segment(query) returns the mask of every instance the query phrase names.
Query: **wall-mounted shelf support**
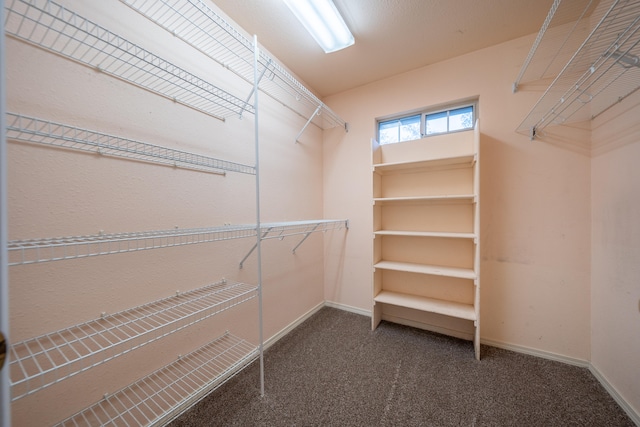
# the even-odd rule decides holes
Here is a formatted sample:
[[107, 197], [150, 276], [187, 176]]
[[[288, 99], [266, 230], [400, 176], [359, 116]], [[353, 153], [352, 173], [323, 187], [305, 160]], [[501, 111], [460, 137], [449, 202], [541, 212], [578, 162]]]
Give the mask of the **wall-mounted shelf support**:
[[[255, 87], [259, 86], [260, 81], [261, 81], [265, 74], [268, 70], [270, 65], [272, 65], [270, 61], [263, 69], [259, 76], [257, 77], [255, 85], [253, 86], [252, 87], [250, 92], [246, 99], [245, 104], [245, 105], [250, 103], [249, 102], [253, 96], [255, 92]], [[240, 113], [240, 117], [242, 117], [242, 112], [244, 111], [244, 107]], [[255, 106], [254, 109], [255, 111]]]
[[[240, 262], [239, 264], [239, 268], [242, 269], [244, 264], [244, 263], [253, 252], [257, 249], [258, 244], [257, 240], [249, 251], [243, 258]], [[262, 233], [262, 239], [268, 234], [270, 229], [268, 229]]]
[[314, 232], [315, 232], [319, 225], [320, 224], [316, 224], [311, 230], [307, 232], [298, 244], [292, 249], [292, 253], [296, 254], [295, 253], [297, 248], [304, 243], [305, 240]]
[[6, 133], [8, 139], [31, 143], [35, 143], [123, 158], [160, 164], [223, 175], [228, 171], [249, 174], [255, 174], [255, 167], [156, 145], [115, 136], [81, 128], [12, 113], [6, 113], [7, 120]]
[[[334, 230], [339, 230], [343, 228], [349, 229], [349, 220], [320, 220], [318, 221], [301, 221], [274, 223], [262, 223], [261, 226], [262, 233], [261, 240], [274, 239], [283, 239], [288, 236], [303, 235], [303, 239], [294, 247], [293, 252], [306, 240], [309, 235], [315, 232], [324, 232]], [[240, 262], [240, 268], [242, 268], [244, 263], [257, 247], [257, 242]]]
[[322, 107], [322, 105], [318, 105], [318, 106], [314, 112], [311, 116], [307, 121], [301, 130], [297, 135], [295, 139], [295, 142], [299, 142], [300, 137], [304, 132], [308, 126], [312, 121], [316, 115], [318, 115]]

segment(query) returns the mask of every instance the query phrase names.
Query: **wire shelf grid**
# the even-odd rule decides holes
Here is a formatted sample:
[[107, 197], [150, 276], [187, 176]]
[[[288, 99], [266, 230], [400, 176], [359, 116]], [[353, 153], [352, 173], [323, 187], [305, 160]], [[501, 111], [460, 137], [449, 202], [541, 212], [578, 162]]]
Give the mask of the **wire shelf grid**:
[[[254, 72], [253, 66], [254, 47], [251, 41], [215, 12], [201, 0], [182, 0], [178, 1], [119, 0], [237, 75], [253, 86]], [[283, 67], [260, 49], [258, 62], [260, 69], [259, 89], [289, 109], [323, 129], [339, 126], [346, 127], [345, 121], [323, 103]]]
[[604, 0], [594, 6], [589, 2], [580, 18], [597, 22], [591, 29], [586, 37], [569, 61], [559, 73], [518, 128], [518, 131], [534, 137], [540, 135], [547, 126], [593, 119], [640, 88], [640, 2], [625, 0]]
[[161, 146], [133, 140], [36, 118], [12, 113], [6, 113], [7, 122], [6, 131], [7, 139], [31, 143], [41, 144], [88, 152], [97, 153], [103, 155], [155, 163], [216, 174], [223, 174], [228, 171], [255, 175], [255, 167]]
[[273, 239], [281, 239], [285, 237], [299, 235], [307, 235], [311, 233], [332, 231], [335, 230], [348, 229], [348, 220], [320, 220], [316, 221], [279, 222], [275, 223], [265, 223], [261, 224], [262, 240]]
[[225, 280], [210, 285], [110, 315], [103, 315], [101, 318], [11, 345], [11, 358], [10, 367], [12, 400], [16, 400], [36, 392], [44, 388], [164, 337], [256, 297], [258, 291], [256, 286], [239, 283], [229, 283]]
[[175, 362], [148, 375], [133, 384], [105, 397], [100, 401], [67, 419], [61, 422], [56, 426], [121, 426], [163, 424], [174, 418], [187, 408], [197, 399], [219, 386], [258, 356], [258, 348], [228, 332], [210, 343], [180, 358]]
[[7, 2], [6, 11], [5, 30], [7, 34], [100, 71], [221, 120], [231, 115], [239, 115], [244, 111], [253, 112], [253, 106], [208, 82], [103, 28], [50, 0], [12, 0]]
[[[242, 225], [202, 228], [151, 231], [62, 237], [18, 240], [10, 240], [7, 245], [10, 266], [32, 264], [42, 262], [66, 260], [96, 256], [195, 244], [251, 237], [256, 237], [256, 225]], [[272, 223], [261, 223], [261, 233], [268, 233], [271, 239], [277, 237], [282, 238], [293, 235], [348, 228], [348, 220], [319, 220]], [[314, 228], [317, 223], [318, 227]]]
[[249, 225], [241, 226], [228, 226], [205, 228], [182, 229], [106, 234], [50, 238], [22, 240], [15, 240], [8, 242], [9, 260], [9, 266], [51, 261], [64, 260], [102, 255], [122, 253], [153, 249], [204, 243], [256, 236], [255, 226]]

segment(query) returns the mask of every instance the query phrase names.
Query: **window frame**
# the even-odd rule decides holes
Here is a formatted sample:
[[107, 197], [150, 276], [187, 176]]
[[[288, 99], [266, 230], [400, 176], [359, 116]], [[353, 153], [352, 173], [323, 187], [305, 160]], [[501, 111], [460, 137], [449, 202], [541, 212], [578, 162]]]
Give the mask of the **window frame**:
[[[475, 129], [476, 121], [478, 117], [478, 101], [476, 100], [463, 101], [436, 107], [430, 107], [399, 114], [384, 117], [376, 119], [376, 137], [378, 142], [382, 145], [394, 144], [448, 134], [460, 132], [471, 131]], [[415, 117], [419, 115], [420, 117], [419, 139], [404, 140], [400, 140], [392, 142], [381, 142], [380, 133], [380, 128], [382, 124]], [[449, 130], [451, 112], [470, 107], [472, 110], [472, 123], [471, 127], [462, 129]], [[447, 131], [443, 132], [426, 133], [427, 129], [427, 116], [443, 113], [447, 113]]]

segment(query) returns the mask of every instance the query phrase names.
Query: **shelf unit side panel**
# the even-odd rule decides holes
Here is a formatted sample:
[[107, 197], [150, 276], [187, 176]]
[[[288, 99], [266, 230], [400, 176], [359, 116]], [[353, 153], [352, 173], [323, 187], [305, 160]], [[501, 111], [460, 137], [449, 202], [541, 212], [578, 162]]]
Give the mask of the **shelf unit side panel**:
[[480, 212], [481, 195], [480, 194], [480, 177], [481, 167], [480, 144], [481, 138], [480, 123], [477, 119], [474, 134], [474, 142], [476, 161], [474, 165], [474, 193], [476, 196], [476, 201], [474, 205], [474, 227], [476, 238], [475, 240], [474, 269], [476, 275], [474, 291], [474, 306], [476, 314], [474, 337], [474, 347], [476, 359], [480, 360], [481, 354], [480, 340], [481, 338], [481, 311], [480, 307], [481, 297], [481, 276], [480, 272], [481, 266], [481, 242], [480, 235], [481, 231]]
[[379, 231], [383, 229], [383, 206], [379, 205], [374, 205], [373, 208], [373, 228], [374, 232]]
[[[372, 274], [373, 280], [372, 287], [374, 296], [381, 292], [383, 287], [382, 278], [383, 271], [379, 269], [375, 269], [373, 275]], [[381, 320], [382, 312], [382, 304], [379, 304], [372, 300], [372, 321], [371, 325], [373, 330], [377, 327]]]
[[379, 174], [374, 172], [372, 177], [373, 181], [373, 198], [379, 198], [383, 197], [382, 185], [383, 181], [382, 180], [382, 176]]
[[383, 259], [382, 239], [378, 238], [374, 238], [373, 247], [373, 264], [375, 264]]

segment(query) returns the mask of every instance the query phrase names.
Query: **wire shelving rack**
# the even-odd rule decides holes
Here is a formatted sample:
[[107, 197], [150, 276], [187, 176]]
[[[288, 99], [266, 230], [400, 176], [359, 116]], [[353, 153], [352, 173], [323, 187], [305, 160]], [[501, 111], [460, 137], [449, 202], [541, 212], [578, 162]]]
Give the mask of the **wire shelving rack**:
[[219, 386], [258, 356], [258, 348], [228, 332], [212, 342], [141, 379], [129, 386], [106, 396], [100, 401], [56, 425], [59, 426], [78, 426], [107, 425], [120, 426], [143, 425], [163, 425], [175, 418], [197, 400]]
[[[212, 117], [222, 120], [233, 115], [253, 114], [256, 121], [256, 166], [245, 165], [14, 113], [1, 114], [7, 125], [2, 130], [9, 139], [34, 144], [41, 144], [214, 173], [236, 172], [255, 175], [258, 196], [259, 179], [257, 91], [266, 93], [307, 120], [297, 139], [311, 123], [324, 128], [348, 125], [278, 64], [259, 49], [256, 38], [252, 43], [208, 8], [203, 1], [147, 2], [148, 7], [160, 7], [180, 24], [169, 31], [254, 86], [245, 100], [239, 98], [50, 0], [6, 0], [5, 5], [5, 34], [133, 85]], [[259, 342], [257, 346], [228, 334], [102, 400], [64, 421], [61, 425], [106, 424], [121, 425], [165, 423], [255, 359], [260, 358], [261, 369], [260, 388], [264, 393], [261, 272], [256, 285], [223, 281], [113, 314], [104, 314], [100, 318], [10, 345], [11, 401], [32, 395], [36, 392], [254, 298], [258, 300]], [[301, 236], [293, 252], [313, 233], [349, 228], [348, 220], [320, 220], [261, 223], [257, 196], [257, 224], [216, 227], [113, 233], [8, 241], [5, 248], [11, 266], [66, 260], [244, 238], [256, 238], [256, 244], [245, 259], [260, 245], [260, 240]], [[133, 8], [144, 6], [141, 2], [122, 1]], [[160, 15], [148, 18], [157, 21]]]
[[230, 283], [223, 280], [210, 285], [113, 314], [104, 314], [101, 318], [14, 344], [10, 348], [11, 353], [10, 372], [12, 383], [12, 397], [14, 401], [150, 343], [187, 327], [244, 302], [256, 297], [258, 290], [256, 286], [239, 283]]
[[6, 34], [85, 65], [100, 71], [221, 120], [232, 115], [240, 115], [243, 111], [253, 112], [253, 106], [206, 81], [67, 9], [50, 0], [8, 0], [5, 9], [5, 30]]
[[154, 163], [224, 175], [228, 171], [255, 175], [255, 167], [202, 155], [143, 142], [72, 126], [13, 113], [6, 113], [6, 131], [7, 139], [31, 143], [41, 144], [123, 158]]
[[[529, 78], [540, 79], [549, 78], [553, 80], [544, 93], [517, 129], [521, 133], [529, 135], [531, 139], [541, 136], [546, 126], [590, 120], [596, 117], [640, 88], [640, 2], [629, 0], [583, 0], [579, 1], [555, 0], [514, 85], [516, 91], [521, 80]], [[561, 69], [563, 52], [573, 54]], [[577, 21], [569, 27], [560, 25], [573, 18]]]
[[[137, 0], [119, 0], [127, 5], [240, 77], [252, 85], [255, 77], [253, 63], [254, 49], [252, 41], [235, 28], [215, 12], [202, 0], [157, 1]], [[311, 122], [323, 129], [341, 126], [347, 130], [347, 123], [321, 101], [276, 61], [262, 50], [259, 50], [259, 89], [308, 121], [297, 136], [296, 141]]]
[[[120, 233], [14, 240], [8, 242], [9, 266], [33, 264], [44, 262], [66, 260], [104, 255], [189, 245], [244, 238], [257, 237], [256, 224], [245, 224], [203, 228], [177, 229]], [[314, 220], [271, 223], [261, 223], [260, 228], [263, 239], [281, 238], [298, 235], [308, 235], [315, 232], [323, 232], [348, 228], [348, 220]]]

